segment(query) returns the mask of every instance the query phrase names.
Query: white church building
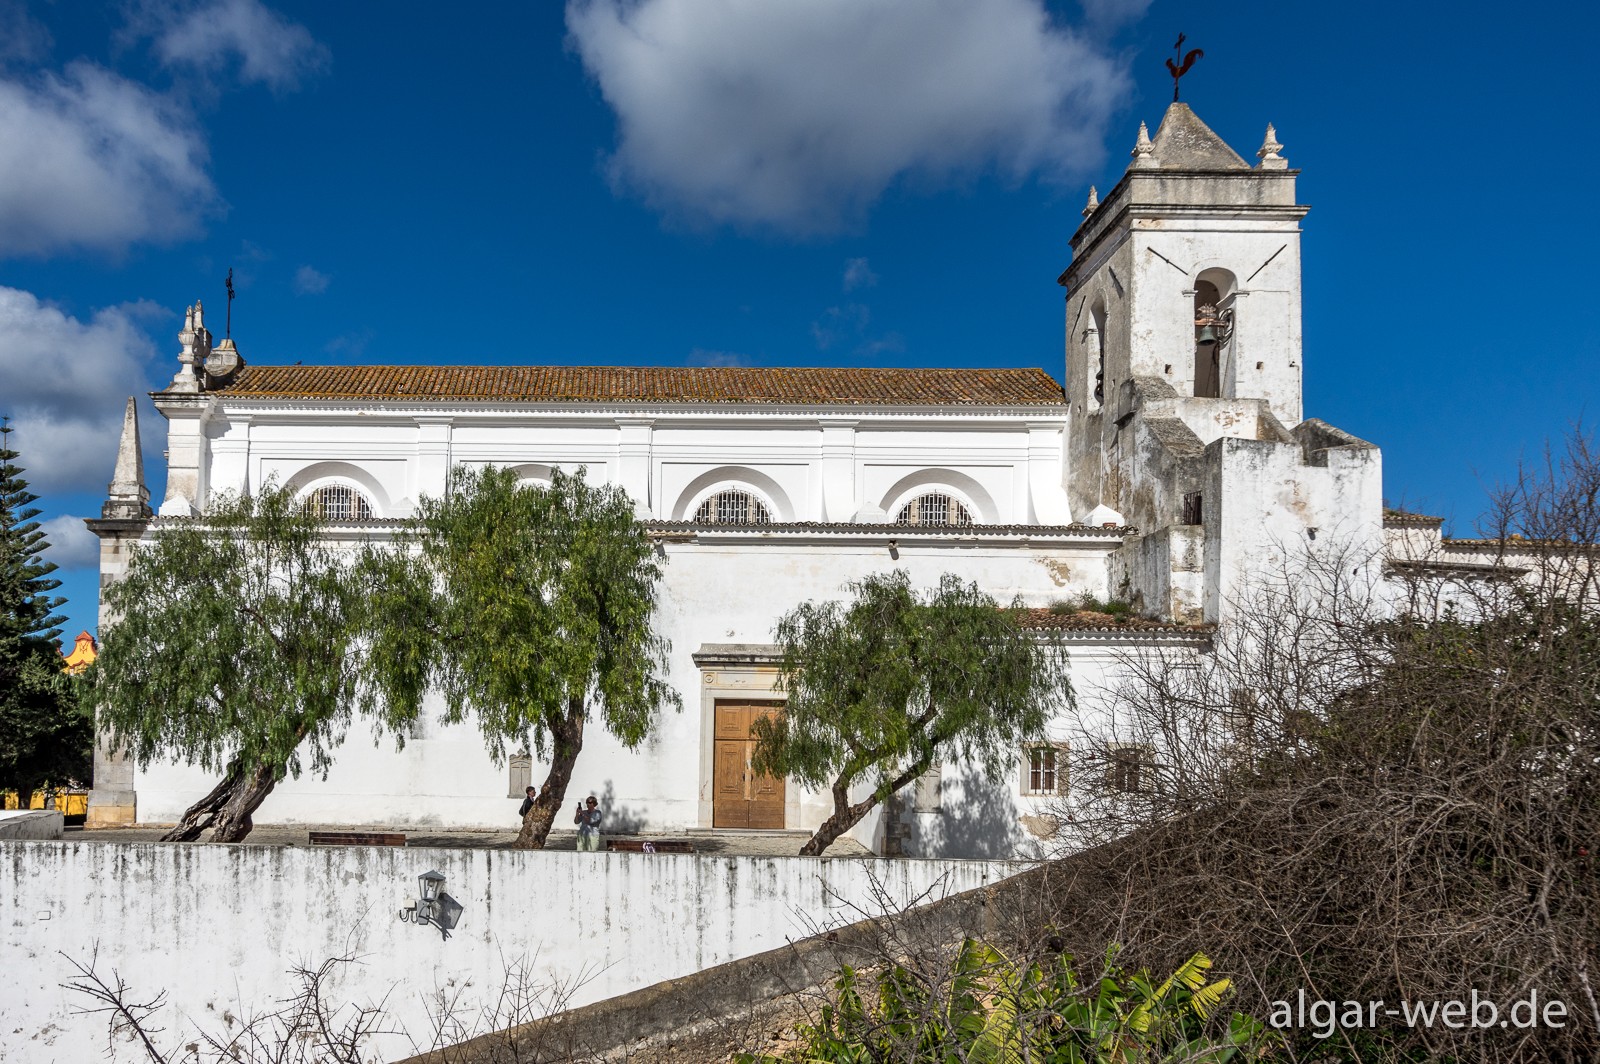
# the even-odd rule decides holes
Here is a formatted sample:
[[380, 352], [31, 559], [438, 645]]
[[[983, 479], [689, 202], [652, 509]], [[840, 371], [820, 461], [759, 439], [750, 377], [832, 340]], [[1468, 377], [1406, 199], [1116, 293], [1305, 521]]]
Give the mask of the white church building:
[[[1065, 271], [1065, 361], [1036, 369], [960, 369], [510, 366], [254, 366], [228, 341], [214, 343], [197, 305], [186, 320], [177, 375], [153, 400], [166, 421], [167, 485], [154, 514], [137, 467], [137, 427], [131, 422], [103, 518], [89, 522], [102, 541], [102, 582], [118, 577], [134, 542], [159, 534], [163, 520], [202, 512], [213, 492], [249, 492], [273, 480], [311, 496], [342, 537], [382, 539], [424, 496], [444, 493], [451, 468], [495, 463], [537, 483], [559, 467], [622, 486], [632, 498], [663, 559], [659, 619], [683, 712], [666, 715], [643, 746], [629, 752], [592, 726], [567, 796], [600, 795], [611, 831], [815, 829], [831, 801], [791, 782], [754, 779], [747, 769], [751, 716], [779, 708], [772, 634], [777, 618], [804, 600], [844, 597], [847, 582], [898, 567], [929, 588], [947, 571], [1038, 608], [1037, 624], [1065, 627], [1078, 697], [1091, 701], [1121, 655], [1172, 645], [1203, 653], [1239, 579], [1287, 547], [1324, 533], [1381, 546], [1385, 534], [1379, 448], [1302, 414], [1301, 221], [1307, 213], [1271, 128], [1251, 164], [1178, 102], [1151, 137], [1142, 124], [1126, 173], [1103, 199], [1092, 192]], [[256, 822], [512, 829], [523, 784], [543, 774], [520, 758], [495, 763], [474, 727], [422, 722], [402, 752], [353, 732], [327, 776], [284, 781], [255, 816]], [[1047, 826], [1046, 809], [1071, 782], [1053, 745], [1018, 749], [1015, 773], [998, 787], [948, 764], [851, 833], [879, 853], [984, 857], [1026, 852]], [[190, 765], [135, 766], [104, 750], [97, 757], [91, 824], [170, 823], [216, 782]], [[1133, 603], [1141, 624], [1084, 624], [1047, 607], [1085, 595]]]

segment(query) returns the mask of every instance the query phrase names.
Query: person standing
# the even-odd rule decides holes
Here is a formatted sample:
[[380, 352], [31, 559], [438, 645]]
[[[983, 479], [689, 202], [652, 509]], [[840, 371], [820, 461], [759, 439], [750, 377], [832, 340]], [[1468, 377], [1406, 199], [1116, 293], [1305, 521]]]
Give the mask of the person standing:
[[526, 796], [520, 805], [518, 816], [519, 823], [526, 819], [528, 813], [535, 803], [537, 794], [536, 788], [530, 785], [525, 790]]
[[600, 848], [600, 827], [602, 814], [595, 796], [590, 795], [584, 804], [577, 807], [574, 821], [578, 826], [577, 850], [587, 852], [597, 852]]

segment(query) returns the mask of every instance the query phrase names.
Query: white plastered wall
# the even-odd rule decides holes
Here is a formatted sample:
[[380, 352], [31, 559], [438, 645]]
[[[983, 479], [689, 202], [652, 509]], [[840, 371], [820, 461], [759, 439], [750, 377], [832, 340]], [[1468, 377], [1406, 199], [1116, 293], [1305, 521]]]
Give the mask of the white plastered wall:
[[[238, 1033], [237, 1020], [281, 1009], [299, 988], [287, 970], [341, 956], [359, 960], [336, 968], [322, 988], [335, 1007], [383, 1002], [386, 1018], [370, 1059], [397, 1060], [427, 1046], [439, 991], [456, 1000], [456, 1020], [471, 1027], [505, 982], [507, 965], [526, 964], [532, 985], [561, 984], [577, 1007], [758, 953], [876, 912], [880, 896], [895, 908], [991, 884], [1025, 867], [991, 862], [918, 862], [367, 847], [327, 848], [0, 841], [0, 907], [0, 953], [12, 966], [0, 1034], [0, 1060], [31, 1064], [76, 1064], [107, 1060], [107, 1018], [79, 1014], [90, 1001], [62, 986], [76, 975], [66, 958], [95, 966], [102, 977], [122, 976], [142, 1002], [164, 993], [167, 1004], [152, 1022], [174, 1053], [203, 1033]], [[435, 928], [399, 920], [398, 910], [415, 903], [420, 873], [434, 870], [445, 876], [443, 890], [463, 906], [460, 921], [447, 940]], [[118, 1036], [110, 1042], [115, 1062], [147, 1061], [141, 1046]], [[554, 1010], [545, 998], [533, 1003], [538, 1013]]]
[[442, 493], [450, 467], [490, 465], [586, 468], [591, 478], [620, 485], [633, 496], [641, 517], [669, 520], [691, 518], [693, 502], [715, 486], [745, 484], [776, 503], [775, 521], [884, 521], [883, 510], [914, 483], [971, 498], [977, 519], [992, 524], [1065, 523], [1072, 517], [1064, 489], [1065, 417], [1063, 408], [836, 412], [820, 409], [773, 411], [752, 407], [717, 411], [587, 409], [503, 411], [460, 408], [402, 413], [307, 404], [280, 406], [242, 404], [224, 397], [205, 400], [204, 434], [197, 432], [202, 419], [185, 406], [167, 426], [199, 466], [173, 474], [202, 505], [209, 491], [250, 492], [270, 480], [302, 486], [341, 473], [379, 503], [377, 517], [405, 517], [422, 496]]
[[[760, 532], [716, 542], [666, 543], [658, 627], [671, 644], [666, 676], [683, 701], [683, 712], [663, 714], [647, 741], [629, 752], [592, 722], [568, 793], [569, 805], [590, 792], [602, 798], [612, 829], [663, 830], [709, 827], [710, 755], [706, 671], [693, 658], [707, 644], [769, 644], [777, 618], [803, 600], [846, 597], [846, 584], [870, 574], [904, 568], [918, 587], [933, 587], [946, 571], [977, 582], [1002, 603], [1019, 594], [1028, 605], [1043, 606], [1088, 592], [1105, 597], [1106, 554], [1121, 542], [1113, 536], [1051, 546], [914, 539], [887, 528], [883, 536], [834, 542], [763, 542]], [[254, 817], [258, 823], [336, 823], [508, 830], [515, 825], [515, 799], [508, 796], [509, 773], [503, 762], [497, 767], [473, 725], [425, 724], [398, 753], [392, 738], [378, 736], [359, 722], [337, 754], [327, 780], [308, 775], [282, 782]], [[136, 773], [140, 820], [149, 823], [172, 822], [216, 780], [192, 767], [158, 764]], [[813, 829], [829, 811], [827, 795], [807, 794], [791, 782], [790, 828]], [[877, 813], [851, 834], [876, 850], [883, 842]], [[435, 721], [444, 708], [436, 702], [429, 706]], [[542, 783], [544, 769], [536, 763], [533, 778]], [[905, 536], [890, 552], [889, 536]]]

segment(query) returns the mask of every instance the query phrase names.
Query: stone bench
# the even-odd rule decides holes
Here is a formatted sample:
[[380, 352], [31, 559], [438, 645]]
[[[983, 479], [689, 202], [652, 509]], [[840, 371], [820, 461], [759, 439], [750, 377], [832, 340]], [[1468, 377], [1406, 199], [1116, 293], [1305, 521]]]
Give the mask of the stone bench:
[[695, 853], [694, 842], [687, 840], [606, 839], [606, 850], [615, 852], [664, 853]]
[[315, 846], [352, 846], [356, 845], [375, 846], [393, 846], [404, 847], [407, 843], [407, 836], [403, 833], [369, 832], [338, 832], [314, 831], [309, 833], [310, 845]]

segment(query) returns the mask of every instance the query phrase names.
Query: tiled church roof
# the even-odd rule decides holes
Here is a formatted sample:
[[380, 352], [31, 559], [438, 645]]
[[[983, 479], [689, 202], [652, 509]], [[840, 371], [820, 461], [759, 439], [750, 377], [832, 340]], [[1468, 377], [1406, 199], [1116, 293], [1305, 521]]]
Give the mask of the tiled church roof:
[[335, 399], [434, 399], [525, 402], [756, 403], [811, 405], [1042, 405], [1064, 403], [1062, 387], [1041, 369], [966, 369], [698, 367], [471, 366], [246, 366], [220, 393], [228, 396]]

